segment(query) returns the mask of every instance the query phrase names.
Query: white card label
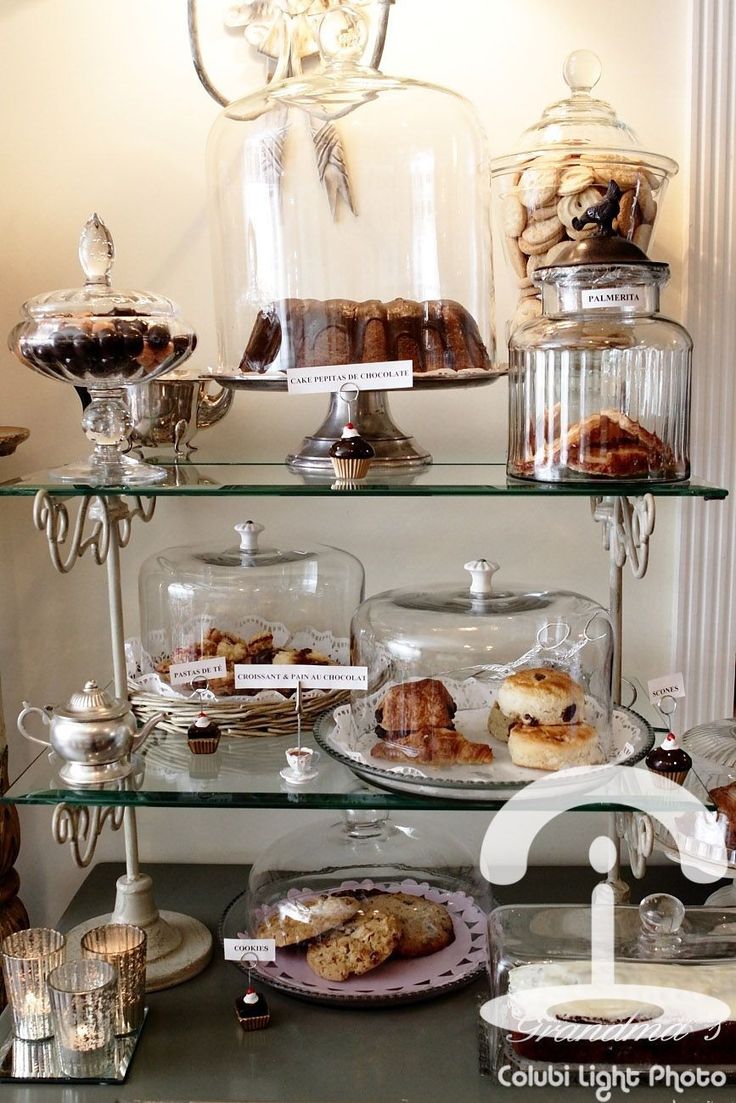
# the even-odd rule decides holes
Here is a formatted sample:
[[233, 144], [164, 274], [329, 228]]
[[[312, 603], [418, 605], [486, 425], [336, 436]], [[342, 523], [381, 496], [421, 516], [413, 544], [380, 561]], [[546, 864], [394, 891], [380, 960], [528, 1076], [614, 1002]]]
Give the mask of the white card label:
[[345, 383], [353, 383], [361, 390], [405, 389], [413, 387], [413, 364], [411, 360], [404, 361], [382, 362], [324, 367], [313, 367], [301, 369], [291, 369], [286, 373], [289, 394], [329, 393], [338, 391]]
[[226, 661], [224, 657], [214, 657], [212, 658], [195, 660], [185, 663], [172, 664], [169, 669], [170, 680], [172, 685], [189, 684], [196, 678], [223, 678], [227, 675]]
[[276, 957], [276, 944], [275, 939], [227, 939], [223, 939], [225, 960], [231, 961], [244, 962], [255, 959], [262, 962], [274, 962]]
[[686, 694], [684, 684], [684, 679], [682, 673], [676, 673], [667, 675], [647, 682], [650, 702], [656, 705], [662, 698], [667, 697], [676, 699], [685, 698]]
[[642, 288], [627, 286], [622, 287], [600, 288], [585, 290], [581, 291], [581, 304], [584, 309], [604, 309], [614, 307], [636, 307], [642, 304], [644, 300]]
[[235, 689], [250, 688], [266, 689], [295, 688], [300, 681], [303, 689], [339, 689], [368, 690], [368, 671], [366, 666], [269, 665], [262, 664], [246, 665], [235, 664]]

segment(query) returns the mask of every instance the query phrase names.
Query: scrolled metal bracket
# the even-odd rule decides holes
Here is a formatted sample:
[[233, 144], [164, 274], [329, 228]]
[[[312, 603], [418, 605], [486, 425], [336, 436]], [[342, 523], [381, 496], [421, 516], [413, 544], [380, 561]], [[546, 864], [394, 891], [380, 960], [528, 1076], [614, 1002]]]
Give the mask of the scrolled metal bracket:
[[651, 816], [642, 812], [635, 811], [631, 812], [616, 813], [616, 825], [618, 837], [626, 843], [631, 871], [633, 876], [639, 881], [644, 877], [648, 861], [654, 849], [654, 828]]
[[73, 860], [76, 866], [81, 869], [87, 868], [93, 859], [99, 837], [108, 823], [112, 831], [118, 831], [123, 824], [125, 807], [121, 805], [104, 807], [97, 805], [90, 807], [82, 805], [72, 805], [61, 803], [55, 807], [52, 822], [52, 832], [55, 842], [61, 845], [69, 845]]
[[647, 572], [649, 556], [649, 542], [655, 527], [656, 511], [654, 498], [650, 493], [635, 497], [591, 497], [592, 518], [603, 525], [603, 543], [617, 569], [628, 563], [634, 578], [641, 579]]
[[41, 489], [35, 496], [33, 508], [33, 521], [35, 528], [46, 535], [52, 564], [59, 574], [68, 574], [77, 561], [89, 553], [98, 565], [104, 564], [108, 558], [112, 541], [119, 548], [125, 548], [130, 540], [133, 521], [138, 517], [145, 524], [154, 516], [156, 498], [135, 496], [132, 507], [124, 497], [107, 497], [102, 494], [82, 497], [75, 518], [71, 519], [67, 500]]

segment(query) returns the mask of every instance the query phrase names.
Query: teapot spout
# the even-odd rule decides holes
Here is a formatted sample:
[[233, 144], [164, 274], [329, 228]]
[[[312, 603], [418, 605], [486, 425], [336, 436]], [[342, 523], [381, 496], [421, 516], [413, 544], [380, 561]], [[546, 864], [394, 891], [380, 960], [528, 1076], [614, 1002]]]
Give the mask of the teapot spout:
[[150, 718], [135, 738], [131, 749], [133, 753], [137, 752], [142, 746], [153, 729], [163, 720], [167, 718], [169, 714], [165, 712], [161, 712]]

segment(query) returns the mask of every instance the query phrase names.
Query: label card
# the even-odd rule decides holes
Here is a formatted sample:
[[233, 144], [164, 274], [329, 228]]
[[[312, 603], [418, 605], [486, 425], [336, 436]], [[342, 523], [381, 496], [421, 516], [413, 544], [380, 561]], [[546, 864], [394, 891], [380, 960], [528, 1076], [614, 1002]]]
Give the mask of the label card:
[[223, 942], [225, 960], [239, 962], [256, 959], [261, 962], [274, 962], [276, 955], [276, 939], [232, 939], [224, 938]]
[[676, 673], [648, 681], [647, 685], [649, 694], [650, 703], [656, 705], [662, 698], [667, 697], [677, 699], [686, 698], [684, 679], [682, 673]]
[[588, 289], [581, 292], [581, 304], [583, 308], [588, 310], [603, 309], [614, 307], [637, 307], [643, 303], [643, 289], [638, 287], [624, 286], [620, 287]]
[[236, 689], [250, 688], [265, 689], [295, 688], [300, 681], [303, 689], [339, 689], [368, 690], [368, 671], [366, 666], [270, 665], [261, 664], [247, 665], [236, 664], [234, 668]]
[[324, 367], [313, 367], [302, 369], [291, 369], [286, 373], [289, 394], [329, 393], [338, 391], [345, 383], [354, 383], [359, 389], [372, 390], [413, 388], [413, 364], [411, 360], [404, 361], [382, 362]]
[[226, 661], [224, 657], [212, 657], [184, 663], [172, 664], [169, 669], [170, 680], [172, 685], [189, 684], [196, 678], [224, 678], [227, 674]]

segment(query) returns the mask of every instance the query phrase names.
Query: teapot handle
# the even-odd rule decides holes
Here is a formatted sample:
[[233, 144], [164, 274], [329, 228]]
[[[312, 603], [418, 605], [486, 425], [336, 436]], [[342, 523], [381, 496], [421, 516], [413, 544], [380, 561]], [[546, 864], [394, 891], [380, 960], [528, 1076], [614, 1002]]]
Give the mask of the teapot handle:
[[17, 719], [17, 726], [20, 733], [28, 740], [49, 748], [51, 745], [50, 741], [37, 737], [27, 730], [24, 723], [26, 717], [32, 713], [38, 713], [47, 727], [50, 727], [51, 721], [49, 714], [46, 710], [36, 706], [32, 706], [24, 701], [22, 710]]

